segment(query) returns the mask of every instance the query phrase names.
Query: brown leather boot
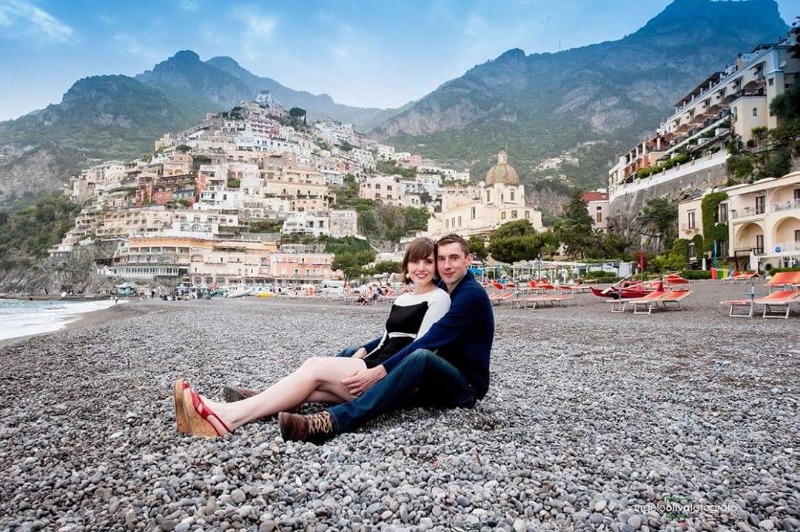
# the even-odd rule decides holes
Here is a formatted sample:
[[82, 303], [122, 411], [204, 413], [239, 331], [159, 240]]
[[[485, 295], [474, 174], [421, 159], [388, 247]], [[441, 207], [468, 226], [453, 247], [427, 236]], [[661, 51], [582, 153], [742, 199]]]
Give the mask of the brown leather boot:
[[223, 395], [226, 402], [234, 402], [243, 400], [253, 396], [260, 392], [258, 391], [236, 386], [223, 386]]
[[329, 412], [325, 411], [319, 413], [310, 415], [302, 415], [283, 412], [279, 412], [279, 425], [282, 438], [286, 441], [301, 441], [320, 442], [325, 440], [334, 436], [332, 418]]

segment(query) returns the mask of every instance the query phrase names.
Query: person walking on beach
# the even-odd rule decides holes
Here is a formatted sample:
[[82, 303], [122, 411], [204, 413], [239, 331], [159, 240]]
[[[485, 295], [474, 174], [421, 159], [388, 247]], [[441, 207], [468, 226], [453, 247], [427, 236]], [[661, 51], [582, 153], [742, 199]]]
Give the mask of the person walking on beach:
[[404, 278], [414, 285], [414, 291], [399, 297], [392, 306], [383, 336], [358, 349], [346, 350], [337, 357], [313, 357], [307, 360], [295, 371], [262, 392], [233, 403], [217, 403], [201, 396], [183, 379], [175, 382], [173, 389], [178, 432], [207, 437], [222, 436], [251, 421], [297, 407], [306, 402], [340, 403], [351, 400], [354, 396], [343, 381], [367, 369], [378, 366], [428, 331], [435, 322], [445, 315], [451, 305], [447, 292], [437, 287], [434, 281], [436, 271], [435, 244], [432, 240], [423, 238], [412, 241], [401, 264]]
[[[362, 368], [341, 382], [355, 399], [331, 407], [320, 413], [305, 416], [282, 411], [279, 415], [280, 433], [285, 440], [320, 441], [355, 428], [387, 411], [406, 406], [471, 407], [487, 393], [489, 381], [490, 353], [494, 335], [494, 316], [487, 293], [468, 269], [473, 259], [466, 241], [456, 234], [448, 234], [437, 242], [437, 267], [441, 282], [450, 295], [451, 303], [448, 312], [423, 335], [378, 366]], [[356, 356], [375, 345], [374, 341], [356, 350], [341, 353], [344, 356]]]

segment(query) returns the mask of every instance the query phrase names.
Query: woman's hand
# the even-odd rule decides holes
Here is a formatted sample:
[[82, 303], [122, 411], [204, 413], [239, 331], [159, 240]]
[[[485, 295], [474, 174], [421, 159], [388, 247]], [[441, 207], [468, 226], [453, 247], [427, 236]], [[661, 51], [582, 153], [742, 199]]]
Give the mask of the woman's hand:
[[367, 355], [367, 351], [364, 347], [360, 347], [352, 356], [352, 358], [364, 359]]
[[383, 366], [380, 365], [370, 369], [359, 370], [351, 376], [344, 379], [341, 382], [353, 397], [357, 397], [380, 380], [385, 377], [387, 373]]

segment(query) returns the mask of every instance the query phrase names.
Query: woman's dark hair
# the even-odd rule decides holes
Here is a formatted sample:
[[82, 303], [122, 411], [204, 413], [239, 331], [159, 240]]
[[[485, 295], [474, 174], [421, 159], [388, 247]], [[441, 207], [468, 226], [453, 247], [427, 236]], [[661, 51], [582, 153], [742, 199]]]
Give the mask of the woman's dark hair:
[[405, 282], [409, 284], [410, 280], [408, 273], [408, 264], [412, 261], [429, 258], [428, 257], [433, 255], [435, 263], [435, 250], [436, 246], [433, 240], [426, 238], [417, 238], [409, 244], [405, 254], [401, 265], [402, 277]]

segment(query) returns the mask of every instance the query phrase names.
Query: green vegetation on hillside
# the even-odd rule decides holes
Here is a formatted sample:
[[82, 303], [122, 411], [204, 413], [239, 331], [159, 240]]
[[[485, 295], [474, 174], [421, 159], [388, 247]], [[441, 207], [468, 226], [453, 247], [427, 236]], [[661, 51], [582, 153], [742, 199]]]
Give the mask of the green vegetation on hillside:
[[67, 231], [73, 227], [75, 217], [81, 208], [63, 196], [57, 195], [44, 197], [38, 200], [35, 205], [10, 214], [0, 211], [0, 267], [9, 268], [15, 265], [47, 256], [48, 249], [60, 242]]

